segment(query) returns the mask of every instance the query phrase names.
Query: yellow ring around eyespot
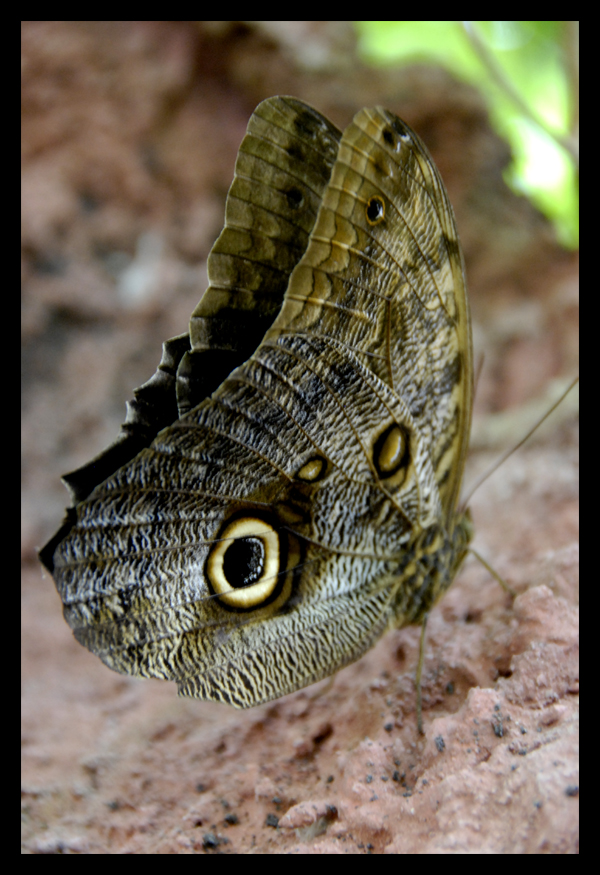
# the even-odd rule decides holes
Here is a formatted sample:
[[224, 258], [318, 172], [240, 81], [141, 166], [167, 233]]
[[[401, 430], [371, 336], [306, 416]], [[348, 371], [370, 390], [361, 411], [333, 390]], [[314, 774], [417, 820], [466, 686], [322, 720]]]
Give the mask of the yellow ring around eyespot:
[[[220, 538], [211, 551], [206, 566], [206, 572], [214, 591], [224, 603], [232, 607], [248, 608], [260, 605], [271, 595], [279, 581], [280, 556], [279, 537], [274, 528], [260, 518], [244, 517], [233, 521], [221, 534]], [[261, 541], [265, 552], [264, 566], [260, 579], [255, 583], [243, 588], [232, 587], [227, 580], [224, 573], [225, 554], [231, 546], [233, 539], [254, 538]]]
[[[375, 195], [368, 199], [365, 209], [365, 216], [369, 225], [374, 226], [379, 224], [385, 220], [385, 202], [380, 196]], [[370, 212], [374, 212], [376, 214], [371, 217]]]

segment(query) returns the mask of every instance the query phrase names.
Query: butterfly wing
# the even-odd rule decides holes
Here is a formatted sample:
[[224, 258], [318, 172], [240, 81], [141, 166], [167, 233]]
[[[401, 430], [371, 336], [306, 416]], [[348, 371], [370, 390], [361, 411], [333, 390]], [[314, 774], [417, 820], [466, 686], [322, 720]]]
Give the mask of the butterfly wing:
[[[73, 510], [72, 528], [54, 549], [54, 575], [68, 621], [78, 639], [118, 672], [178, 680], [181, 693], [248, 707], [314, 682], [361, 655], [389, 625], [417, 621], [450, 582], [466, 545], [463, 528], [454, 524], [452, 500], [462, 469], [460, 426], [470, 415], [470, 356], [468, 314], [458, 259], [458, 289], [451, 264], [456, 233], [447, 201], [434, 186], [440, 180], [416, 136], [399, 119], [379, 111], [362, 111], [345, 133], [306, 251], [292, 274], [281, 313], [255, 353], [229, 375], [212, 395], [159, 434], [150, 446], [101, 484]], [[442, 215], [453, 235], [441, 244]]]
[[419, 137], [401, 119], [382, 109], [366, 109], [359, 112], [345, 132], [307, 253], [294, 271], [282, 310], [269, 334], [304, 331], [338, 339], [406, 402], [429, 449], [446, 518], [455, 512], [469, 439], [472, 403], [472, 342], [463, 263], [453, 211], [437, 168]]
[[252, 354], [281, 307], [291, 272], [305, 251], [337, 153], [341, 132], [316, 110], [291, 97], [274, 97], [262, 102], [252, 115], [236, 161], [235, 175], [227, 197], [224, 228], [212, 249], [208, 261], [209, 287], [191, 316], [190, 327], [191, 350], [179, 367], [177, 391], [180, 415], [187, 412], [215, 390], [226, 376]]

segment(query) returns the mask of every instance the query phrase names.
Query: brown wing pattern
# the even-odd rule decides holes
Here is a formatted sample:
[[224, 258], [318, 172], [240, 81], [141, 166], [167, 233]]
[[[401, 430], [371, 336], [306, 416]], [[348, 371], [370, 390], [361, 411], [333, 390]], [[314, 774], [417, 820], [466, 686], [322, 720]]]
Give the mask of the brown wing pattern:
[[451, 515], [456, 505], [469, 437], [472, 397], [472, 358], [469, 317], [461, 253], [452, 209], [439, 174], [422, 141], [404, 122], [383, 109], [361, 110], [344, 133], [333, 172], [307, 253], [293, 272], [283, 308], [268, 336], [283, 332], [304, 331], [340, 339], [360, 360], [398, 393], [409, 406], [420, 432], [430, 447], [445, 512]]
[[[50, 562], [67, 619], [78, 640], [118, 672], [178, 680], [180, 693], [248, 708], [318, 680], [358, 657], [389, 627], [418, 621], [451, 582], [463, 557], [471, 530], [454, 512], [464, 462], [471, 401], [470, 333], [460, 253], [452, 213], [436, 169], [416, 135], [398, 118], [382, 110], [362, 110], [342, 136], [327, 185], [328, 160], [309, 156], [331, 146], [336, 137], [315, 111], [285, 97], [261, 104], [251, 121], [228, 201], [227, 224], [210, 257], [210, 287], [191, 320], [191, 353], [185, 353], [175, 379], [184, 404], [194, 397], [196, 362], [243, 351], [242, 314], [255, 314], [268, 325], [282, 307], [258, 348], [222, 381], [216, 391], [159, 433], [146, 449], [105, 479], [71, 509], [68, 524], [51, 543]], [[294, 201], [314, 204], [291, 231], [283, 191]], [[322, 164], [314, 183], [311, 164]]]

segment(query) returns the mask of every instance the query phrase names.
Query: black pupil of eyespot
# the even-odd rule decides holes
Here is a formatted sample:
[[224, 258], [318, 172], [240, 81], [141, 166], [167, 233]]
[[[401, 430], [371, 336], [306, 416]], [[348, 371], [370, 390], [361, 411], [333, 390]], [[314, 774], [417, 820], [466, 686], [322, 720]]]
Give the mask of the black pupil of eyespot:
[[293, 187], [286, 191], [287, 202], [291, 209], [298, 209], [302, 205], [303, 201], [303, 194], [297, 187]]
[[383, 213], [383, 205], [377, 198], [373, 198], [368, 204], [367, 209], [367, 216], [372, 223], [381, 217]]
[[225, 578], [232, 588], [241, 588], [254, 584], [261, 576], [264, 568], [265, 556], [265, 549], [261, 539], [249, 537], [235, 540], [225, 553], [223, 561], [223, 570]]

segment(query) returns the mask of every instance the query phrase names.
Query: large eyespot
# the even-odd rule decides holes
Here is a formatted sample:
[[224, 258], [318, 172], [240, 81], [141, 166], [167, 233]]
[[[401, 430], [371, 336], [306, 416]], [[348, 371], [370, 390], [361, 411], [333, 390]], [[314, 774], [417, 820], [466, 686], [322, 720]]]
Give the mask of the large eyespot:
[[375, 442], [373, 449], [373, 460], [378, 476], [386, 482], [392, 481], [390, 485], [397, 486], [403, 481], [410, 462], [410, 436], [407, 430], [394, 422], [382, 432]]
[[366, 217], [370, 225], [379, 225], [385, 218], [385, 205], [383, 199], [378, 196], [372, 196], [367, 203], [365, 211]]
[[257, 517], [241, 517], [231, 522], [221, 533], [210, 553], [206, 565], [206, 574], [213, 591], [225, 605], [236, 608], [247, 609], [263, 605], [273, 594], [280, 582], [280, 570], [282, 562], [279, 533], [268, 522]]

